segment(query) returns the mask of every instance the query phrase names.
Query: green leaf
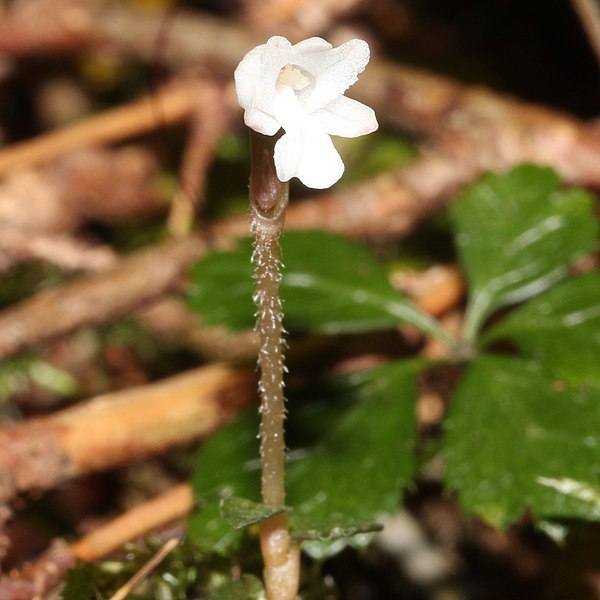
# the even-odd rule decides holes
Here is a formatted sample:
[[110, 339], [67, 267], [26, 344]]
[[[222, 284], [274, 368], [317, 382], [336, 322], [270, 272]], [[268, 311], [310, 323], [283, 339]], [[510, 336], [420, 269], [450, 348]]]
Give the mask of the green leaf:
[[389, 134], [380, 131], [377, 136], [365, 136], [358, 138], [343, 140], [343, 144], [351, 144], [349, 151], [343, 159], [347, 166], [343, 181], [344, 185], [396, 169], [407, 164], [416, 157], [418, 153], [414, 143], [397, 135], [397, 133]]
[[259, 523], [275, 515], [286, 511], [286, 507], [275, 507], [256, 502], [243, 498], [233, 497], [235, 498], [223, 498], [220, 503], [220, 508], [221, 516], [235, 529], [241, 529], [250, 525]]
[[[415, 413], [416, 387], [416, 373], [423, 363], [395, 362], [333, 382], [324, 391], [325, 401], [296, 411], [296, 416], [289, 428], [289, 439], [297, 448], [299, 437], [309, 438], [308, 428], [312, 428], [315, 421], [322, 421], [323, 434], [302, 460], [291, 461], [287, 469], [287, 499], [294, 509], [293, 518], [310, 517], [314, 523], [319, 520], [330, 524], [322, 530], [322, 537], [330, 536], [329, 529], [345, 527], [349, 517], [371, 527], [379, 516], [390, 513], [397, 507], [403, 487], [411, 481], [415, 469], [414, 445], [417, 432]], [[303, 546], [314, 558], [323, 558], [329, 551], [331, 544], [314, 542]], [[347, 407], [343, 414], [339, 414], [339, 407], [332, 406], [331, 398], [336, 398], [338, 405]], [[335, 416], [325, 413], [336, 410]], [[333, 548], [339, 550], [339, 544]]]
[[[287, 470], [288, 497], [296, 513], [314, 518], [324, 518], [335, 514], [365, 519], [393, 510], [397, 505], [402, 487], [411, 480], [415, 463], [413, 452], [416, 433], [415, 403], [416, 397], [416, 373], [424, 365], [414, 362], [395, 362], [335, 380], [320, 391], [322, 401], [299, 407], [291, 407], [288, 439], [302, 458], [290, 461]], [[302, 452], [301, 441], [311, 438], [311, 431], [319, 427], [319, 421], [322, 428], [318, 439]]]
[[79, 388], [79, 385], [75, 377], [65, 370], [58, 368], [47, 362], [39, 360], [33, 360], [29, 367], [29, 375], [34, 383], [57, 394], [67, 396], [76, 394]]
[[199, 504], [199, 509], [189, 518], [188, 531], [191, 538], [202, 550], [221, 553], [232, 547], [238, 547], [242, 536], [241, 532], [234, 529], [221, 515], [220, 505], [223, 498], [242, 497], [258, 502], [260, 498], [260, 471], [257, 410], [253, 408], [244, 412], [231, 424], [220, 430], [205, 443], [198, 455], [192, 481], [194, 495]]
[[371, 520], [367, 520], [341, 515], [320, 519], [315, 519], [292, 513], [290, 517], [290, 525], [291, 533], [294, 538], [302, 541], [302, 551], [316, 560], [322, 561], [342, 551], [345, 547], [350, 546], [361, 549], [366, 547], [372, 539], [374, 534], [382, 529], [382, 525]]
[[95, 587], [93, 577], [93, 567], [88, 564], [82, 563], [73, 568], [68, 571], [65, 578], [65, 586], [60, 596], [61, 600], [89, 600], [95, 598]]
[[265, 594], [262, 582], [257, 577], [250, 575], [243, 575], [239, 581], [232, 582], [228, 582], [208, 596], [208, 600], [264, 600]]
[[512, 341], [523, 351], [534, 357], [557, 376], [570, 383], [600, 386], [600, 272], [595, 271], [563, 282], [521, 306], [486, 333], [484, 339], [488, 341], [507, 339]]
[[450, 209], [459, 254], [468, 279], [470, 293], [463, 335], [465, 339], [472, 342], [487, 316], [501, 306], [517, 302], [540, 293], [566, 275], [568, 266], [576, 260], [594, 250], [599, 227], [592, 211], [594, 199], [582, 189], [562, 190], [558, 176], [552, 170], [524, 164], [503, 175], [488, 174], [478, 183], [468, 188]]
[[303, 516], [293, 513], [290, 516], [290, 527], [294, 538], [300, 540], [309, 540], [323, 542], [347, 538], [360, 534], [377, 532], [384, 528], [383, 526], [370, 520], [360, 519], [345, 515], [337, 515], [333, 523], [331, 517], [322, 519]]
[[[293, 330], [310, 330], [331, 333], [345, 333], [390, 328], [402, 323], [410, 323], [428, 333], [448, 340], [435, 320], [419, 309], [392, 287], [383, 268], [365, 248], [344, 238], [319, 231], [292, 231], [284, 234], [282, 240], [283, 276], [281, 287], [286, 328]], [[203, 317], [204, 324], [225, 325], [236, 330], [253, 327], [255, 308], [252, 302], [254, 284], [250, 259], [252, 242], [245, 240], [233, 252], [215, 252], [208, 255], [192, 269], [188, 293], [191, 308]]]
[[[304, 403], [297, 398], [292, 399], [286, 427], [286, 440], [291, 450], [288, 455], [286, 503], [292, 507], [291, 519], [300, 538], [311, 538], [310, 553], [321, 557], [332, 551], [331, 540], [339, 534], [372, 531], [377, 517], [393, 511], [397, 505], [404, 485], [412, 479], [414, 465], [416, 374], [424, 364], [396, 362], [333, 380], [316, 392], [312, 390], [302, 395], [311, 399]], [[220, 551], [239, 541], [239, 534], [219, 514], [218, 505], [222, 498], [241, 496], [257, 501], [259, 496], [258, 423], [258, 416], [254, 409], [247, 412], [235, 423], [220, 431], [205, 444], [199, 455], [193, 483], [196, 498], [200, 501], [200, 509], [190, 521], [190, 534], [196, 541]], [[343, 545], [337, 544], [335, 552]]]
[[472, 362], [453, 397], [446, 423], [445, 454], [447, 465], [447, 485], [459, 493], [459, 501], [467, 513], [476, 513], [495, 526], [506, 527], [530, 510], [536, 519], [569, 518], [599, 519], [596, 500], [590, 500], [587, 490], [598, 490], [600, 467], [600, 391], [591, 389], [585, 391], [554, 384], [537, 364], [512, 357], [482, 356]]
[[12, 394], [22, 392], [29, 384], [33, 383], [54, 393], [66, 396], [74, 395], [78, 390], [79, 386], [77, 380], [68, 372], [58, 368], [45, 361], [40, 360], [30, 355], [23, 355], [3, 361], [0, 367], [0, 404], [9, 399]]

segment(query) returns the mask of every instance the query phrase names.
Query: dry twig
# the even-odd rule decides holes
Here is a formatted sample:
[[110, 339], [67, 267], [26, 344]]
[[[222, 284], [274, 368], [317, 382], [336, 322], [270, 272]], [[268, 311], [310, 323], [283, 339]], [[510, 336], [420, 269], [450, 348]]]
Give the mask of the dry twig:
[[156, 383], [103, 395], [47, 417], [0, 427], [0, 473], [4, 474], [0, 482], [0, 501], [8, 501], [17, 493], [34, 489], [48, 489], [72, 477], [124, 464], [161, 451], [169, 447], [203, 437], [216, 429], [252, 401], [255, 395], [255, 376], [250, 372], [215, 363]]
[[139, 504], [115, 519], [69, 545], [61, 540], [55, 540], [48, 550], [33, 562], [0, 578], [0, 600], [30, 600], [36, 597], [41, 597], [54, 588], [67, 571], [75, 565], [76, 559], [91, 562], [104, 558], [124, 545], [148, 533], [185, 517], [193, 508], [192, 488], [188, 483], [179, 485], [155, 498]]
[[42, 135], [32, 140], [12, 145], [0, 151], [0, 176], [16, 169], [40, 165], [68, 152], [85, 147], [106, 144], [154, 130], [158, 127], [169, 125], [185, 120], [191, 113], [195, 102], [190, 91], [190, 86], [184, 83], [174, 83], [164, 89], [149, 95], [128, 105], [120, 106], [62, 129]]
[[169, 231], [176, 237], [181, 237], [190, 233], [194, 222], [194, 218], [202, 204], [207, 175], [213, 159], [216, 144], [231, 123], [230, 114], [232, 110], [226, 101], [226, 96], [221, 86], [205, 81], [203, 86], [198, 86], [196, 107], [191, 122], [191, 134], [187, 142], [179, 176], [179, 188], [173, 199], [168, 222]]
[[61, 579], [67, 571], [75, 566], [76, 559], [67, 543], [62, 540], [55, 540], [47, 551], [34, 562], [19, 571], [14, 571], [7, 575], [0, 577], [0, 600], [39, 600], [58, 585]]
[[111, 600], [124, 600], [149, 574], [180, 542], [174, 538], [167, 541], [151, 559], [124, 585], [109, 599]]
[[596, 56], [596, 59], [600, 67], [600, 7], [595, 0], [572, 0], [573, 6], [585, 30], [592, 48]]
[[197, 238], [187, 238], [182, 240], [164, 243], [136, 254], [122, 261], [112, 271], [86, 276], [58, 288], [45, 290], [0, 314], [0, 356], [5, 357], [33, 344], [67, 332], [88, 324], [100, 324], [117, 315], [123, 315], [173, 288], [185, 271], [205, 249], [205, 245]]
[[136, 539], [186, 516], [193, 508], [192, 490], [190, 484], [184, 483], [171, 489], [157, 497], [137, 505], [121, 515], [71, 544], [71, 551], [78, 558], [87, 562], [93, 562], [110, 554], [120, 548], [126, 543]]

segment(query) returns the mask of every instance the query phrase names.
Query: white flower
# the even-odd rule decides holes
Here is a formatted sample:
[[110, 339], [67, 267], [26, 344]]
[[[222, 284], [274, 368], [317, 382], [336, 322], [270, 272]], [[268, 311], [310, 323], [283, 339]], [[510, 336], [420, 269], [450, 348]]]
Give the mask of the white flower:
[[344, 96], [344, 92], [355, 83], [369, 61], [369, 45], [362, 40], [354, 39], [336, 48], [321, 38], [311, 38], [293, 45], [284, 37], [274, 35], [264, 44], [253, 49], [241, 61], [234, 74], [238, 101], [245, 110], [244, 119], [247, 126], [264, 135], [272, 136], [282, 127], [286, 133], [276, 142], [274, 158], [278, 178], [283, 182], [297, 176], [307, 187], [322, 189], [329, 187], [339, 180], [344, 170], [344, 165], [329, 136], [355, 137], [376, 131], [378, 125], [374, 112], [370, 107]]

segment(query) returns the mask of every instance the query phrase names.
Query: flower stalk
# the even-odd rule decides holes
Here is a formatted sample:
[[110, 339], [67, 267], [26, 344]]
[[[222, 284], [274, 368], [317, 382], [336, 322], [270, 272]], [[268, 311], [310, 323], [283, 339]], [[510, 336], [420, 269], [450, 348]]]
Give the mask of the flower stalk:
[[[331, 140], [331, 136], [356, 137], [375, 131], [379, 125], [371, 108], [345, 96], [344, 92], [355, 83], [369, 61], [370, 51], [367, 43], [361, 40], [350, 40], [336, 48], [321, 38], [310, 38], [293, 45], [285, 37], [273, 36], [265, 43], [248, 52], [235, 70], [234, 77], [238, 101], [244, 110], [244, 121], [251, 130], [250, 231], [254, 238], [255, 291], [254, 300], [257, 307], [256, 329], [260, 337], [259, 364], [260, 369], [261, 425], [262, 502], [268, 506], [283, 507], [285, 502], [284, 361], [283, 317], [279, 289], [281, 279], [280, 264], [280, 237], [283, 229], [289, 193], [289, 180], [295, 176], [306, 186], [316, 189], [327, 189], [342, 177], [344, 165]], [[262, 522], [260, 532], [267, 600], [295, 600], [299, 588], [300, 544], [290, 537], [287, 512], [282, 512]]]
[[[255, 269], [255, 286], [254, 301], [257, 307], [256, 328], [260, 343], [258, 361], [260, 369], [259, 387], [261, 423], [260, 427], [261, 487], [263, 504], [282, 507], [285, 503], [285, 450], [284, 429], [285, 411], [284, 388], [284, 343], [283, 315], [279, 289], [281, 278], [280, 263], [280, 237], [283, 229], [289, 194], [289, 183], [281, 181], [277, 178], [273, 156], [276, 139], [251, 131], [250, 231], [254, 238], [254, 249], [252, 259]], [[295, 600], [299, 583], [300, 545], [290, 537], [287, 513], [283, 512], [261, 523], [260, 538], [264, 564], [264, 576], [268, 600]]]

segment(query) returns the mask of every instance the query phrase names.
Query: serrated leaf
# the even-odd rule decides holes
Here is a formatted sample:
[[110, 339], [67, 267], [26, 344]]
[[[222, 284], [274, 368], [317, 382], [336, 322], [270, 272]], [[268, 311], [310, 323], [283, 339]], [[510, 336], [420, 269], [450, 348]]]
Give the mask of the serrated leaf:
[[[284, 234], [282, 241], [283, 264], [281, 290], [286, 328], [293, 330], [311, 330], [329, 333], [354, 332], [389, 328], [402, 323], [410, 323], [430, 334], [444, 337], [436, 321], [419, 309], [392, 287], [383, 268], [365, 248], [342, 237], [319, 231], [292, 231]], [[250, 260], [251, 241], [240, 241], [236, 250], [229, 252], [215, 252], [208, 255], [192, 269], [188, 294], [191, 308], [198, 313], [206, 324], [225, 325], [234, 329], [251, 328], [254, 324], [255, 307], [252, 302], [254, 284]]]
[[347, 164], [347, 169], [344, 176], [344, 185], [396, 169], [407, 164], [416, 157], [418, 153], [414, 143], [399, 136], [395, 131], [392, 135], [381, 132], [376, 136], [366, 136], [346, 141], [352, 144], [349, 154], [344, 159]]
[[600, 273], [596, 271], [563, 282], [524, 304], [502, 320], [487, 333], [484, 339], [490, 341], [501, 339], [508, 339], [514, 342], [521, 350], [534, 357], [558, 377], [570, 383], [600, 386]]
[[208, 600], [265, 600], [266, 596], [262, 582], [257, 577], [250, 575], [243, 575], [239, 581], [231, 582], [225, 584], [217, 590], [213, 592], [208, 596]]
[[598, 231], [597, 221], [592, 214], [593, 199], [586, 191], [576, 189], [562, 190], [558, 176], [552, 170], [524, 164], [503, 175], [489, 174], [468, 189], [452, 206], [450, 212], [459, 254], [468, 279], [470, 292], [464, 329], [464, 338], [472, 342], [487, 316], [501, 306], [517, 302], [540, 293], [565, 276], [569, 265], [595, 248]]
[[[287, 504], [292, 507], [295, 521], [311, 519], [313, 555], [323, 556], [331, 546], [331, 532], [369, 527], [378, 516], [393, 511], [399, 500], [402, 488], [412, 477], [414, 466], [413, 448], [416, 435], [416, 423], [414, 405], [416, 394], [416, 375], [422, 363], [395, 363], [336, 379], [320, 389], [318, 397], [312, 389], [308, 395], [310, 402], [291, 401], [286, 429], [286, 440], [290, 449], [287, 467]], [[222, 498], [243, 497], [259, 502], [258, 416], [253, 408], [230, 426], [220, 431], [205, 444], [199, 455], [193, 481], [195, 495], [201, 506], [190, 522], [190, 535], [203, 546], [219, 551], [239, 541], [239, 535], [219, 514], [218, 505]], [[315, 539], [320, 536], [327, 541], [321, 544]]]
[[188, 522], [188, 532], [193, 541], [203, 550], [220, 553], [232, 547], [237, 547], [241, 539], [241, 532], [235, 529], [221, 516], [220, 504], [223, 499], [235, 497], [243, 497], [256, 502], [260, 501], [260, 470], [258, 433], [258, 416], [255, 408], [243, 412], [234, 422], [220, 430], [205, 443], [198, 455], [192, 481], [194, 495], [199, 504], [199, 509], [193, 513]]
[[243, 498], [234, 497], [232, 498], [223, 498], [220, 503], [220, 512], [222, 517], [235, 529], [240, 529], [263, 521], [275, 515], [286, 511], [286, 507], [278, 507], [270, 506]]
[[383, 528], [380, 524], [372, 520], [364, 520], [342, 515], [337, 515], [323, 519], [316, 519], [292, 513], [290, 517], [290, 528], [292, 537], [302, 541], [302, 550], [314, 559], [321, 561], [338, 553], [346, 547], [365, 548], [371, 541], [375, 533]]
[[300, 515], [296, 513], [291, 513], [290, 518], [290, 526], [293, 537], [299, 540], [306, 540], [321, 541], [325, 542], [342, 538], [349, 538], [358, 534], [377, 532], [384, 528], [382, 525], [371, 520], [358, 519], [347, 515], [337, 515], [333, 523], [331, 517], [324, 519], [317, 519]]
[[[392, 511], [397, 505], [402, 487], [412, 479], [414, 464], [413, 452], [416, 433], [415, 403], [416, 395], [416, 373], [423, 365], [412, 362], [395, 362], [335, 381], [320, 392], [328, 398], [323, 402], [307, 406], [290, 419], [288, 439], [297, 449], [301, 449], [300, 440], [310, 438], [313, 423], [322, 419], [327, 424], [319, 440], [315, 442], [302, 460], [292, 460], [287, 469], [288, 498], [295, 513], [316, 519], [337, 516], [371, 520], [377, 515]], [[336, 411], [334, 418], [324, 413]], [[338, 399], [335, 406], [331, 398]]]
[[69, 570], [65, 577], [65, 586], [60, 596], [61, 600], [92, 600], [95, 596], [95, 587], [92, 576], [93, 572], [93, 568], [90, 564], [81, 563], [74, 568]]
[[600, 469], [600, 390], [581, 390], [555, 384], [538, 365], [513, 357], [483, 356], [473, 360], [453, 396], [446, 424], [445, 451], [448, 487], [458, 491], [460, 503], [467, 513], [476, 513], [495, 526], [506, 528], [530, 509], [535, 519], [570, 518], [598, 519], [599, 513], [583, 497], [568, 493], [558, 482], [568, 481], [582, 489], [597, 488]]

